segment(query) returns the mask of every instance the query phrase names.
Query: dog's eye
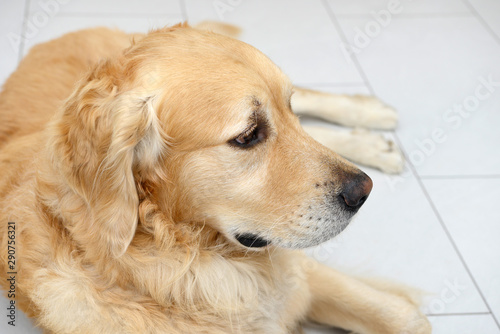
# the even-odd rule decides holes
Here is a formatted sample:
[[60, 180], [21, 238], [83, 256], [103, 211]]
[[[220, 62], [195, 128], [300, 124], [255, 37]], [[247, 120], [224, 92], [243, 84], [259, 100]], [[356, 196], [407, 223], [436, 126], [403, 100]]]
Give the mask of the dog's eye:
[[264, 134], [258, 125], [253, 125], [253, 126], [229, 142], [232, 145], [241, 148], [248, 148], [252, 147], [258, 143], [264, 138]]

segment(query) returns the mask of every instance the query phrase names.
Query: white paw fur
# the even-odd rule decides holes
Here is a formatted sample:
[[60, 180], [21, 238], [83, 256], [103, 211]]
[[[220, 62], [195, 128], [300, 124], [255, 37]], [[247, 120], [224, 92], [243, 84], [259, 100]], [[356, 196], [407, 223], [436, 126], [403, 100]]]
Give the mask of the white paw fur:
[[324, 127], [306, 125], [304, 128], [313, 138], [322, 144], [348, 159], [354, 162], [379, 169], [384, 172], [389, 173], [401, 173], [404, 167], [404, 158], [402, 154], [395, 144], [381, 135], [373, 133], [363, 129], [355, 129], [349, 132], [345, 131], [338, 131]]
[[398, 116], [395, 110], [374, 97], [370, 96], [358, 95], [351, 96], [345, 95], [336, 95], [320, 92], [296, 88], [296, 92], [292, 97], [292, 109], [298, 114], [317, 117], [333, 123], [351, 127], [358, 127], [388, 130], [396, 128], [398, 120]]

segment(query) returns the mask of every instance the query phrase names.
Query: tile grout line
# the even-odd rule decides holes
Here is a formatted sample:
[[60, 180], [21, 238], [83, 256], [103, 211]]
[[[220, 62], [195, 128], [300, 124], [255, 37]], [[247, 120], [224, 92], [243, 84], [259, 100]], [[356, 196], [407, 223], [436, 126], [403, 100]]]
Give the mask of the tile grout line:
[[[391, 19], [402, 19], [425, 18], [432, 19], [439, 18], [437, 19], [446, 18], [463, 18], [472, 17], [475, 15], [472, 13], [411, 13], [401, 14], [401, 13]], [[369, 18], [374, 19], [370, 14], [337, 14], [336, 17], [342, 19], [364, 19]]]
[[[335, 15], [329, 6], [326, 0], [321, 0], [322, 4], [331, 20], [339, 35], [339, 36], [344, 44], [349, 45], [346, 37]], [[373, 95], [374, 91], [366, 76], [366, 75], [362, 69], [360, 64], [357, 59], [354, 55], [350, 55], [353, 62], [360, 76], [364, 83], [367, 87], [371, 94]]]
[[187, 22], [188, 20], [187, 10], [185, 0], [179, 0], [180, 7], [181, 9], [181, 13], [184, 21]]
[[497, 42], [499, 45], [500, 43], [500, 37], [496, 33], [486, 21], [479, 13], [471, 3], [467, 0], [462, 0], [462, 1], [476, 18], [483, 26], [492, 36]]
[[20, 63], [23, 58], [24, 51], [25, 45], [25, 39], [24, 37], [26, 33], [27, 23], [28, 25], [28, 19], [30, 11], [31, 0], [26, 0], [25, 5], [23, 19], [23, 23], [21, 33], [21, 38], [18, 53], [18, 64]]
[[488, 315], [492, 316], [492, 314], [488, 312], [467, 312], [463, 313], [450, 313], [432, 314], [426, 314], [426, 316], [431, 317], [437, 317], [456, 316], [473, 316], [484, 315]]
[[500, 179], [500, 175], [492, 174], [493, 175], [489, 175], [485, 174], [487, 175], [420, 175], [421, 180], [422, 179], [435, 180], [444, 179]]
[[[500, 329], [500, 325], [497, 319], [485, 297], [476, 280], [465, 260], [443, 219], [428, 192], [421, 178], [416, 169], [407, 157], [407, 154], [399, 138], [395, 132], [394, 137], [397, 144], [400, 148], [404, 156], [406, 164], [408, 165], [427, 201], [431, 207], [434, 214], [446, 235], [451, 245], [471, 280], [475, 288], [478, 292], [488, 311], [489, 312], [483, 312], [459, 314], [454, 315], [473, 315], [478, 314], [491, 315], [499, 330]], [[443, 316], [447, 314], [430, 314], [426, 316]]]
[[416, 177], [416, 179], [427, 200], [444, 231], [447, 236], [464, 267], [469, 276], [483, 301], [496, 324], [499, 330], [500, 328], [500, 324], [494, 313], [493, 313], [491, 308], [469, 267], [466, 262], [450, 232], [437, 208], [431, 198], [422, 180], [411, 163], [412, 162], [407, 161], [409, 166], [413, 171]]
[[484, 314], [490, 314], [499, 330], [500, 328], [500, 324], [497, 319], [484, 295], [464, 258], [451, 234], [444, 221], [435, 204], [429, 194], [421, 178], [416, 169], [408, 158], [405, 150], [399, 138], [395, 132], [394, 137], [403, 154], [405, 158], [406, 163], [414, 176], [419, 186], [431, 208], [434, 214], [446, 235], [451, 245], [463, 266], [471, 280], [475, 288], [478, 292], [488, 311]]
[[[407, 164], [414, 175], [420, 187], [446, 235], [470, 278], [487, 308], [494, 320], [498, 328], [500, 329], [500, 324], [475, 279], [470, 269], [464, 259], [449, 231], [431, 198], [421, 179], [412, 163], [407, 159], [407, 155], [396, 132], [394, 132], [394, 137], [403, 153]], [[322, 0], [322, 3], [343, 42], [348, 43], [345, 35], [335, 15], [326, 0]], [[372, 95], [374, 95], [374, 90], [355, 55], [350, 56]]]

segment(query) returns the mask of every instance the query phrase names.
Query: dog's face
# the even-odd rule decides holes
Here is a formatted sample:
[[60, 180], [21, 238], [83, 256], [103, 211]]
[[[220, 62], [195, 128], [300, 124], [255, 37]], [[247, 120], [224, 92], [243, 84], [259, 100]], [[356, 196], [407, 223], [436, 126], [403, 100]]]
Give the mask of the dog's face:
[[[290, 106], [292, 86], [288, 78], [264, 55], [252, 47], [239, 41], [211, 34], [197, 32], [177, 40], [179, 52], [159, 79], [166, 88], [158, 105], [160, 120], [172, 141], [169, 163], [169, 179], [174, 180], [179, 191], [177, 195], [185, 198], [180, 211], [187, 215], [181, 219], [204, 221], [217, 229], [231, 240], [238, 241], [246, 246], [257, 247], [271, 244], [286, 247], [304, 247], [316, 245], [331, 238], [343, 230], [371, 190], [371, 180], [358, 169], [312, 139], [304, 132]], [[346, 193], [355, 198], [344, 199]], [[173, 196], [167, 191], [164, 196]]]
[[171, 212], [179, 222], [196, 222], [208, 224], [234, 242], [244, 246], [258, 248], [270, 244], [283, 247], [300, 248], [316, 245], [333, 237], [342, 231], [367, 197], [372, 187], [371, 180], [357, 168], [315, 141], [304, 132], [290, 107], [292, 86], [288, 78], [264, 55], [249, 45], [227, 37], [186, 28], [180, 28], [151, 33], [125, 54], [125, 72], [134, 79], [121, 89], [133, 91], [129, 96], [139, 96], [153, 116], [142, 117], [150, 122], [143, 126], [133, 152], [133, 176], [136, 184], [154, 170], [163, 176], [149, 183], [148, 188], [161, 210]]

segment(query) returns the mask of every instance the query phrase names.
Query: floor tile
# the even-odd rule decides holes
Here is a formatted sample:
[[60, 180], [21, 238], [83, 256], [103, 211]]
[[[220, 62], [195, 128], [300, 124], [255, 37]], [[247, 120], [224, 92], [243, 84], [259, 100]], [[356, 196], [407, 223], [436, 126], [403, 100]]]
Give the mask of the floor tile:
[[470, 12], [466, 6], [461, 1], [453, 0], [442, 0], [438, 1], [428, 0], [420, 0], [416, 1], [410, 0], [397, 0], [393, 1], [385, 0], [376, 0], [366, 1], [358, 0], [354, 1], [350, 0], [328, 0], [328, 2], [334, 12], [338, 15], [372, 15], [371, 12], [374, 11], [379, 13], [382, 9], [395, 15], [429, 14], [441, 14], [445, 15], [454, 14], [469, 14]]
[[216, 6], [221, 1], [186, 0], [187, 14], [190, 23], [196, 23], [205, 19], [220, 20], [237, 25], [243, 28], [241, 39], [257, 48], [267, 55], [291, 77], [293, 83], [301, 84], [358, 82], [362, 81], [355, 67], [347, 62], [341, 51], [337, 46], [340, 42], [340, 38], [320, 0], [314, 0], [306, 2], [290, 2], [285, 0], [273, 1], [258, 0], [254, 1], [241, 1], [238, 5], [220, 8]]
[[33, 13], [40, 12], [45, 12], [50, 15], [63, 14], [94, 15], [120, 16], [125, 15], [129, 17], [136, 17], [149, 14], [153, 15], [166, 14], [181, 14], [181, 0], [126, 0], [122, 1], [104, 0], [41, 0], [39, 1], [31, 1], [30, 11]]
[[496, 318], [500, 321], [500, 244], [499, 240], [500, 234], [500, 212], [498, 204], [500, 200], [500, 178], [498, 179], [450, 180], [423, 180], [428, 191], [451, 235], [464, 258], [493, 312]]
[[498, 107], [500, 103], [500, 46], [475, 18], [408, 18], [396, 19], [371, 37], [361, 32], [368, 19], [341, 19], [340, 23], [349, 43], [377, 96], [399, 110], [401, 122], [397, 132], [409, 157], [421, 175], [479, 175], [500, 174], [500, 154], [491, 154], [491, 143], [500, 142], [500, 133], [497, 129], [500, 122]]
[[[429, 319], [432, 325], [432, 334], [499, 334], [500, 332], [493, 319], [490, 315], [486, 314], [487, 315], [459, 315], [453, 316], [449, 315], [445, 316], [431, 316]], [[305, 328], [305, 334], [346, 334], [347, 332], [341, 330], [337, 330], [325, 328]]]
[[159, 28], [164, 26], [178, 23], [182, 21], [182, 16], [171, 16], [160, 18], [133, 18], [111, 17], [67, 17], [59, 16], [52, 19], [42, 28], [32, 34], [31, 39], [27, 40], [25, 49], [25, 53], [36, 44], [59, 37], [65, 33], [81, 29], [95, 27], [104, 26], [112, 28], [117, 28], [130, 33], [137, 32], [146, 32], [152, 29]]
[[433, 328], [432, 334], [449, 334], [451, 333], [458, 334], [499, 334], [500, 331], [493, 319], [490, 315], [459, 315], [455, 316], [447, 316], [429, 317]]
[[388, 176], [373, 170], [363, 168], [373, 180], [374, 188], [368, 200], [356, 218], [344, 232], [336, 238], [316, 248], [308, 250], [308, 254], [327, 265], [352, 274], [364, 276], [373, 276], [404, 283], [422, 290], [426, 293], [423, 306], [426, 313], [431, 314], [470, 312], [486, 312], [487, 309], [474, 285], [441, 226], [428, 202], [411, 173], [407, 172], [401, 176]]
[[4, 1], [0, 2], [0, 51], [0, 85], [2, 85], [7, 78], [14, 70], [17, 66], [19, 57], [19, 50], [22, 33], [22, 29], [24, 16], [25, 2], [24, 0], [20, 1]]
[[21, 17], [22, 20], [22, 15], [24, 14], [25, 8], [25, 0], [15, 1], [11, 1], [3, 0], [1, 1], [0, 2], [0, 16], [3, 20], [4, 19], [10, 16]]
[[465, 0], [471, 4], [474, 10], [476, 10], [479, 15], [485, 22], [489, 29], [491, 29], [496, 36], [498, 41], [500, 41], [500, 19], [499, 21], [500, 13], [500, 2], [495, 0]]
[[[487, 334], [499, 334], [500, 332], [493, 319], [490, 315], [459, 315], [453, 316], [449, 315], [445, 316], [431, 316], [429, 319], [432, 325], [432, 334], [470, 334], [474, 333]], [[345, 331], [317, 327], [311, 328], [306, 327], [305, 332], [307, 334], [345, 334]]]

